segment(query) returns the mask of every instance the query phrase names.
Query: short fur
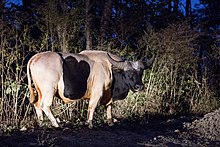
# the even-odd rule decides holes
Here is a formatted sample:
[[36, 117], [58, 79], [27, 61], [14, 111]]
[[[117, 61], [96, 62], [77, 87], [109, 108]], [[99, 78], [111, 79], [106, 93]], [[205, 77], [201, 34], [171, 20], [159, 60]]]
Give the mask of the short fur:
[[87, 82], [90, 72], [90, 67], [88, 63], [82, 60], [83, 61], [78, 62], [74, 57], [70, 56], [67, 57], [67, 58], [63, 60], [63, 72], [64, 90], [64, 96], [74, 100], [74, 99], [78, 99], [83, 97], [87, 89]]
[[[112, 64], [109, 59], [109, 55], [114, 61], [123, 62], [125, 62], [127, 66], [127, 70], [119, 70], [113, 66], [113, 81], [111, 89], [111, 94], [109, 99], [109, 95], [105, 98], [105, 94], [101, 100], [105, 100], [107, 106], [107, 117], [108, 123], [109, 125], [113, 125], [111, 110], [113, 100], [120, 100], [125, 99], [128, 94], [129, 90], [136, 91], [138, 91], [143, 90], [144, 86], [142, 82], [142, 78], [143, 72], [146, 69], [151, 66], [154, 61], [154, 57], [153, 56], [150, 60], [146, 58], [143, 58], [142, 60], [131, 62], [122, 60], [122, 58], [116, 55], [113, 55], [104, 51], [85, 50], [80, 53], [81, 54], [85, 55], [89, 58], [98, 62], [102, 62], [104, 64]], [[110, 100], [108, 101], [106, 101], [106, 100]]]
[[[80, 98], [89, 99], [88, 116], [89, 128], [92, 128], [92, 121], [94, 112], [96, 107], [101, 99], [103, 95], [110, 97], [110, 92], [112, 81], [112, 75], [111, 66], [106, 65], [96, 61], [89, 59], [86, 55], [76, 54], [70, 54], [51, 52], [43, 52], [35, 55], [29, 60], [28, 65], [27, 71], [29, 87], [31, 95], [30, 96], [30, 100], [34, 105], [38, 118], [39, 124], [41, 125], [43, 118], [43, 111], [51, 122], [54, 127], [58, 127], [59, 126], [57, 122], [50, 109], [52, 104], [53, 98], [56, 93], [64, 102], [68, 103]], [[32, 87], [32, 80], [38, 94], [38, 98], [34, 96], [34, 91]]]

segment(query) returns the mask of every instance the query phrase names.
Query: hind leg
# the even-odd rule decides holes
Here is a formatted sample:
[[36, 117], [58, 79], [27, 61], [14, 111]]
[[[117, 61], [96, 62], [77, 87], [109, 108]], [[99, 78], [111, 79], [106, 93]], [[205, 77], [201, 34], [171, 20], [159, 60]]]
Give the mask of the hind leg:
[[42, 105], [42, 109], [51, 122], [53, 126], [57, 128], [58, 126], [59, 128], [59, 126], [56, 120], [51, 111], [50, 107], [51, 107], [54, 94], [53, 90], [50, 91], [45, 93], [42, 95], [43, 100], [42, 98], [43, 102]]
[[39, 126], [42, 126], [43, 120], [43, 113], [41, 105], [42, 107], [42, 97], [41, 92], [38, 87], [36, 89], [38, 94], [38, 98], [35, 104], [34, 103], [34, 107], [36, 111], [38, 123]]
[[39, 103], [35, 103], [34, 105], [36, 112], [39, 126], [42, 126], [43, 120], [43, 112], [40, 104]]

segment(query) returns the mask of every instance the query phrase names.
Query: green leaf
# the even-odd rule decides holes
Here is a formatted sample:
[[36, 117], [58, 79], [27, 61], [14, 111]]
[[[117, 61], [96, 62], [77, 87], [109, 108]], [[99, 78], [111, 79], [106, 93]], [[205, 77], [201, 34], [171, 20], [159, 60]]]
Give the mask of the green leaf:
[[12, 90], [11, 89], [10, 87], [7, 87], [6, 92], [6, 94], [10, 94]]

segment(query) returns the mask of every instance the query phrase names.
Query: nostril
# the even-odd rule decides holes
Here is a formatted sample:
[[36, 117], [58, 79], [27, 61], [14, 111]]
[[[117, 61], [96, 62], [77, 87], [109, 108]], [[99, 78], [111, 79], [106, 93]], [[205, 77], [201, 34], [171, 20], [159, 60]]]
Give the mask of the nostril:
[[141, 85], [140, 90], [144, 90], [144, 85]]
[[135, 89], [139, 89], [140, 87], [140, 85], [135, 85]]
[[144, 85], [135, 85], [135, 89], [140, 91], [144, 89]]

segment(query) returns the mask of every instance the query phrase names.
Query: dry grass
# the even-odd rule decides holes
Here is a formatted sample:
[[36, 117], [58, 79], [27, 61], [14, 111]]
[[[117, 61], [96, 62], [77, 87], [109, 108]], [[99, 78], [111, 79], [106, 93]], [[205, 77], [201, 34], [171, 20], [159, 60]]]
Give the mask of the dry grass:
[[[219, 107], [219, 100], [214, 91], [209, 86], [207, 75], [202, 77], [202, 83], [198, 81], [197, 72], [197, 59], [195, 55], [195, 49], [189, 47], [190, 42], [199, 35], [194, 32], [189, 30], [187, 24], [174, 24], [157, 33], [151, 30], [147, 30], [146, 33], [140, 41], [141, 46], [146, 48], [146, 52], [152, 51], [148, 48], [153, 48], [156, 55], [156, 60], [151, 68], [145, 72], [143, 79], [146, 87], [145, 92], [129, 93], [128, 97], [124, 100], [115, 102], [114, 105], [113, 112], [114, 116], [120, 118], [137, 116], [140, 117], [144, 117], [149, 114], [175, 115], [176, 114], [205, 113]], [[36, 49], [33, 42], [28, 37], [26, 28], [22, 34], [19, 37], [16, 31], [7, 32], [1, 31], [1, 48], [0, 52], [1, 60], [0, 66], [1, 70], [1, 75], [0, 118], [2, 128], [7, 130], [11, 125], [13, 128], [21, 128], [24, 124], [26, 125], [36, 119], [36, 114], [28, 100], [29, 96], [29, 92], [27, 88], [26, 75], [26, 60], [30, 51], [40, 52], [43, 49]], [[81, 101], [70, 104], [65, 104], [60, 100], [55, 98], [52, 108], [53, 113], [63, 121], [72, 120], [77, 123], [85, 120], [87, 111], [87, 101]], [[102, 122], [105, 116], [104, 107], [98, 107], [95, 116], [97, 122]], [[123, 55], [127, 51], [123, 51]]]

